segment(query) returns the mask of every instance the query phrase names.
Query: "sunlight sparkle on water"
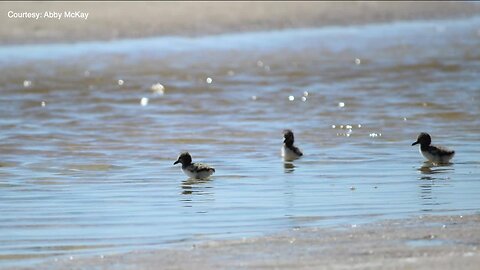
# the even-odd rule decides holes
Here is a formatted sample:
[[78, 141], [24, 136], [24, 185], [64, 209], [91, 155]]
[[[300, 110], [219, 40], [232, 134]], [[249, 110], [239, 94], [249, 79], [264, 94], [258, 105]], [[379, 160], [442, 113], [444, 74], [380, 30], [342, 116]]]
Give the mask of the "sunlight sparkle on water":
[[291, 95], [288, 97], [289, 101], [294, 101], [295, 97]]
[[345, 104], [344, 102], [340, 102], [339, 101], [338, 106], [342, 108], [343, 106], [344, 108]]
[[117, 82], [119, 86], [122, 86], [124, 83], [125, 82], [121, 79], [120, 78]]
[[26, 88], [30, 87], [32, 84], [32, 82], [28, 80], [24, 80], [23, 82], [23, 86]]
[[213, 79], [209, 77], [208, 78], [207, 76], [206, 83], [211, 84], [213, 81]]
[[140, 101], [141, 106], [147, 106], [148, 104], [149, 99], [145, 97], [142, 97]]
[[163, 95], [165, 90], [165, 88], [162, 84], [158, 83], [151, 85], [151, 90], [156, 94]]

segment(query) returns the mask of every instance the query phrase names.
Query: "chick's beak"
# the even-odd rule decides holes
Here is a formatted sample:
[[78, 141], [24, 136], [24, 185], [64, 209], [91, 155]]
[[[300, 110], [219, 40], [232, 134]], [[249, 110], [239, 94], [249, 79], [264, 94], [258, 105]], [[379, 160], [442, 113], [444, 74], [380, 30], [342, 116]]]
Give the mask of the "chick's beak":
[[412, 147], [413, 146], [419, 143], [417, 140], [416, 142], [412, 143]]
[[175, 165], [179, 163], [181, 161], [178, 160], [174, 162], [173, 165]]

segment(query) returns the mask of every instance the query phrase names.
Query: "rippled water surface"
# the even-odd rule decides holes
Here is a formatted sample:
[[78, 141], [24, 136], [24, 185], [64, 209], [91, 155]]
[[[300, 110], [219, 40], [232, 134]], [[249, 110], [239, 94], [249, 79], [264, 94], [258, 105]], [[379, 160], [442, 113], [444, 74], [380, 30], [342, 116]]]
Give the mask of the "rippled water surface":
[[[427, 213], [471, 213], [480, 211], [480, 118], [480, 18], [452, 21], [417, 22], [225, 35], [191, 39], [175, 37], [91, 43], [0, 47], [0, 265], [24, 265], [65, 256], [115, 253], [210, 239], [260, 235], [303, 226], [330, 226], [368, 222], [382, 218], [398, 218]], [[424, 164], [417, 147], [410, 146], [420, 131], [430, 132], [434, 142], [455, 149], [457, 153], [451, 165], [438, 167]], [[193, 159], [216, 167], [216, 174], [208, 181], [190, 181], [174, 163], [180, 151], [191, 152]], [[279, 156], [284, 127], [292, 129], [305, 157], [285, 165]]]

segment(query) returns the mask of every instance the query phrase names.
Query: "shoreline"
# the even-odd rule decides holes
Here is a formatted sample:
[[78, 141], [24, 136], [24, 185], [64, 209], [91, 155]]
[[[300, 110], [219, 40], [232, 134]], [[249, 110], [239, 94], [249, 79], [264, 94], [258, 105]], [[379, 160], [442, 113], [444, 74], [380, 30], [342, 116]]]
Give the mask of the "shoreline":
[[[0, 23], [5, 26], [0, 29], [0, 45], [55, 43], [68, 43], [88, 41], [104, 41], [120, 39], [131, 39], [172, 35], [193, 37], [218, 34], [333, 26], [357, 25], [410, 20], [428, 20], [472, 17], [480, 14], [480, 4], [467, 2], [300, 2], [130, 2], [4, 2], [0, 7]], [[37, 12], [56, 12], [61, 13], [79, 11], [89, 15], [76, 18], [8, 18], [10, 12]]]
[[183, 247], [158, 249], [153, 251], [134, 251], [124, 254], [108, 255], [74, 258], [62, 258], [55, 262], [44, 263], [30, 267], [14, 267], [9, 269], [37, 269], [47, 265], [49, 269], [91, 269], [95, 268], [106, 269], [118, 266], [125, 269], [156, 269], [160, 265], [166, 269], [189, 269], [193, 265], [198, 269], [211, 269], [224, 268], [228, 265], [230, 269], [356, 269], [476, 269], [480, 262], [480, 213], [468, 215], [450, 215], [446, 216], [430, 215], [382, 221], [375, 223], [358, 225], [344, 226], [335, 229], [329, 228], [301, 228], [265, 236], [245, 238], [234, 240], [213, 240]]

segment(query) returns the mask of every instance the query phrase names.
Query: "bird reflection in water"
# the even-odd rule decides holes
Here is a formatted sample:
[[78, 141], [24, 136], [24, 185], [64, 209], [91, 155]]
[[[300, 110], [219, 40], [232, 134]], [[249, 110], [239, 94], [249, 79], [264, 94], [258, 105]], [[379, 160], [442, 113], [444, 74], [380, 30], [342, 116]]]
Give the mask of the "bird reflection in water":
[[[435, 206], [440, 205], [433, 193], [435, 187], [439, 186], [439, 183], [435, 180], [446, 180], [450, 177], [440, 177], [440, 176], [453, 171], [452, 164], [440, 165], [436, 165], [430, 162], [425, 162], [421, 167], [417, 169], [421, 174], [418, 180], [422, 180], [419, 185], [420, 189], [420, 197], [422, 201], [423, 208], [422, 211], [427, 212], [431, 212]], [[440, 182], [443, 186], [446, 182]]]
[[213, 194], [212, 190], [213, 186], [211, 185], [212, 181], [211, 179], [193, 179], [189, 178], [189, 179], [182, 181], [181, 186], [182, 191], [181, 194], [185, 196], [179, 200], [185, 203], [184, 207], [191, 207], [195, 204], [214, 200], [213, 199]]
[[436, 165], [430, 162], [426, 162], [417, 170], [420, 171], [422, 175], [420, 178], [422, 180], [426, 180], [447, 179], [445, 178], [434, 177], [435, 175], [440, 176], [439, 174], [443, 174], [445, 173], [452, 172], [453, 171], [453, 167], [451, 163], [450, 164], [440, 165]]
[[292, 163], [294, 162], [284, 162], [284, 172], [287, 173], [293, 173], [294, 171], [296, 166]]

